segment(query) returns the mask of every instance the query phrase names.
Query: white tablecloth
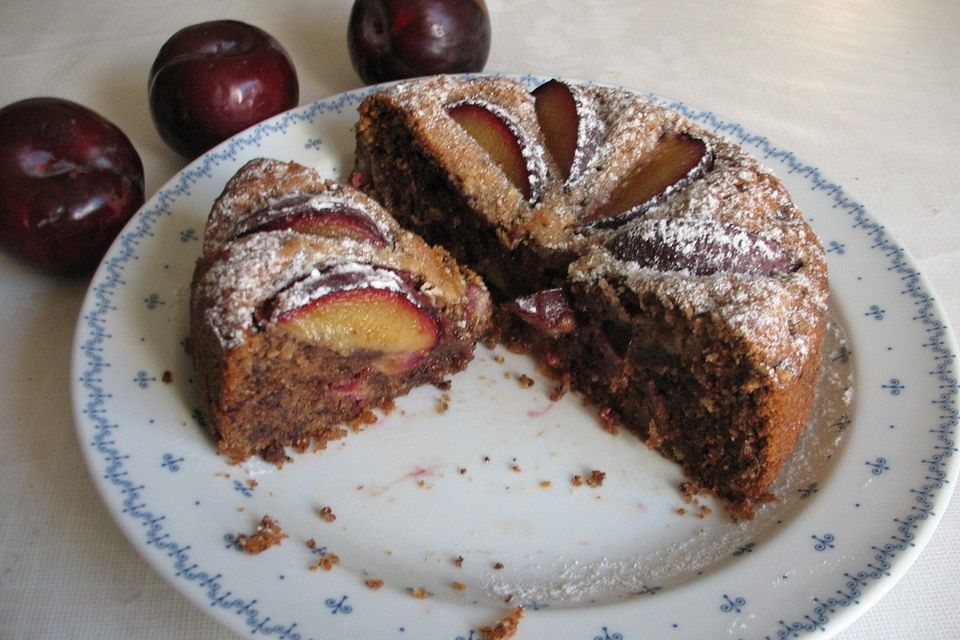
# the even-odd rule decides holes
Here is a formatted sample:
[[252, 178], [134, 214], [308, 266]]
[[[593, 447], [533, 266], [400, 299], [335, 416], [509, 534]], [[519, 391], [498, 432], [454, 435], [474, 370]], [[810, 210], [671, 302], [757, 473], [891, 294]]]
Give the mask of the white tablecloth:
[[[647, 0], [489, 0], [494, 40], [487, 70], [583, 78], [644, 89], [702, 107], [765, 134], [843, 186], [909, 250], [944, 305], [954, 327], [960, 325], [960, 63], [960, 2], [874, 0], [655, 2]], [[0, 638], [54, 638], [145, 639], [233, 637], [154, 574], [125, 540], [104, 509], [87, 474], [76, 439], [69, 395], [71, 341], [87, 281], [54, 278], [0, 255]], [[184, 25], [228, 16], [257, 24], [281, 40], [295, 61], [304, 103], [361, 85], [348, 60], [345, 38], [349, 1], [228, 2], [221, 0], [125, 0], [0, 2], [0, 105], [36, 95], [60, 96], [85, 104], [114, 121], [128, 134], [144, 160], [149, 196], [186, 163], [163, 145], [149, 118], [146, 90], [148, 69], [164, 39]], [[845, 640], [888, 638], [934, 640], [960, 636], [960, 512], [955, 500], [926, 549], [904, 579], [839, 637]]]

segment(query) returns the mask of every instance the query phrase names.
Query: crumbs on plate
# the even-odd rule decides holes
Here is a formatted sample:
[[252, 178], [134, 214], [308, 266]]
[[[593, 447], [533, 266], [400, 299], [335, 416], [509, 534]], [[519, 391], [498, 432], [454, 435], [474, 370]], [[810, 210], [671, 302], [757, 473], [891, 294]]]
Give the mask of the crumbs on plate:
[[328, 553], [323, 555], [309, 566], [309, 571], [316, 571], [321, 568], [325, 571], [330, 572], [334, 566], [340, 565], [340, 557], [332, 553]]
[[509, 614], [500, 620], [494, 625], [489, 627], [485, 626], [479, 628], [479, 634], [483, 640], [510, 640], [516, 633], [520, 621], [524, 615], [524, 611], [522, 607], [514, 607]]
[[336, 515], [333, 513], [332, 508], [328, 506], [324, 506], [318, 510], [318, 514], [323, 521], [330, 523], [336, 520]]
[[574, 475], [571, 480], [571, 484], [576, 487], [586, 484], [591, 487], [599, 487], [603, 484], [606, 474], [606, 473], [599, 470], [591, 470], [590, 475], [585, 479], [579, 475]]
[[432, 595], [426, 588], [422, 587], [416, 588], [408, 588], [407, 590], [410, 595], [415, 598], [420, 599], [427, 599]]
[[235, 536], [235, 544], [237, 548], [249, 554], [253, 555], [258, 554], [271, 547], [281, 544], [283, 539], [289, 537], [282, 530], [279, 524], [268, 515], [264, 515], [261, 520], [255, 533], [248, 535], [240, 533]]

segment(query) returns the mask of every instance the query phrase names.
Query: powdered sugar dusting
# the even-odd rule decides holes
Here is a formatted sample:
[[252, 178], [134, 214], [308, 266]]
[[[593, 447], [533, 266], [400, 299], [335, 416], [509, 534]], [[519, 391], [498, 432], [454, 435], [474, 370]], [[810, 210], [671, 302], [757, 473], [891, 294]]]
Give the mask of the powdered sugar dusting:
[[706, 275], [718, 272], [763, 275], [788, 272], [793, 267], [793, 261], [776, 242], [740, 227], [711, 221], [686, 218], [662, 219], [642, 220], [614, 237], [607, 246], [621, 257], [660, 271], [679, 271], [694, 275]]
[[256, 158], [245, 164], [228, 182], [223, 192], [213, 204], [204, 235], [203, 253], [210, 253], [218, 246], [287, 213], [284, 208], [294, 205], [311, 206], [320, 211], [338, 207], [355, 211], [366, 219], [388, 243], [392, 243], [399, 226], [373, 199], [354, 189], [325, 179], [313, 170], [294, 163], [287, 163], [265, 158]]
[[356, 262], [345, 263], [316, 267], [305, 277], [297, 281], [288, 288], [277, 294], [270, 319], [274, 320], [282, 314], [305, 305], [331, 293], [349, 291], [359, 289], [377, 289], [406, 294], [408, 290], [402, 277], [392, 270]]
[[602, 139], [606, 130], [606, 123], [600, 118], [595, 98], [577, 84], [564, 83], [569, 89], [574, 101], [578, 118], [577, 129], [577, 145], [569, 176], [564, 184], [564, 189], [570, 189], [583, 175], [597, 149], [596, 141]]
[[374, 249], [368, 245], [347, 239], [338, 241], [344, 250], [340, 255], [323, 254], [318, 242], [306, 236], [288, 231], [275, 231], [255, 234], [231, 243], [195, 284], [194, 296], [207, 301], [204, 319], [225, 347], [236, 347], [243, 343], [245, 334], [253, 328], [254, 312], [262, 303], [293, 282], [307, 276], [320, 264], [330, 261], [371, 261], [374, 256]]

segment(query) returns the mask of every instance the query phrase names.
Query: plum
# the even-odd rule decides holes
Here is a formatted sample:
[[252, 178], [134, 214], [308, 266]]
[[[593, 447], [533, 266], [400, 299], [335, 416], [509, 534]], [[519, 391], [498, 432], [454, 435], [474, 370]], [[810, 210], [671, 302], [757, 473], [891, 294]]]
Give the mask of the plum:
[[799, 266], [798, 262], [774, 240], [735, 226], [711, 221], [680, 218], [641, 221], [608, 241], [607, 248], [618, 258], [635, 262], [640, 266], [662, 271], [686, 271], [694, 275], [710, 275], [716, 273], [726, 273], [771, 276], [795, 271]]
[[261, 324], [272, 322], [305, 340], [328, 348], [346, 357], [359, 352], [373, 356], [372, 365], [386, 373], [395, 373], [414, 367], [440, 340], [440, 326], [432, 310], [409, 276], [386, 268], [363, 264], [342, 264], [320, 269], [277, 295], [259, 313]]
[[545, 180], [546, 170], [542, 155], [538, 155], [527, 141], [523, 141], [518, 125], [513, 123], [506, 112], [492, 105], [473, 102], [464, 102], [448, 108], [446, 113], [471, 135], [504, 173], [513, 185], [520, 191], [530, 204], [536, 203], [542, 194], [542, 187]]
[[700, 177], [713, 165], [713, 154], [706, 141], [689, 133], [679, 132], [664, 135], [646, 158], [642, 159], [621, 181], [606, 200], [593, 210], [584, 221], [598, 227], [612, 227], [620, 225], [642, 214], [671, 195], [685, 188], [694, 180]]
[[491, 34], [489, 15], [483, 0], [355, 0], [348, 23], [348, 45], [350, 58], [358, 74], [365, 83], [372, 84], [405, 78], [444, 73], [462, 73], [482, 70], [489, 54]]
[[88, 108], [67, 100], [41, 97], [19, 101], [0, 109], [0, 243], [9, 251], [34, 264], [51, 271], [66, 274], [85, 275], [94, 269], [119, 231], [144, 202], [144, 174], [141, 159], [127, 137], [118, 127]]
[[149, 100], [152, 117], [160, 135], [169, 146], [182, 155], [192, 158], [241, 131], [267, 118], [295, 107], [299, 99], [299, 84], [292, 61], [282, 46], [271, 36], [257, 27], [235, 20], [218, 20], [185, 27], [169, 38], [159, 51], [149, 73]]
[[287, 229], [316, 236], [335, 238], [348, 238], [363, 242], [369, 242], [380, 246], [388, 244], [387, 235], [367, 212], [355, 206], [330, 198], [306, 194], [281, 201], [253, 215], [241, 235], [264, 231], [271, 231]]
[[565, 188], [569, 189], [583, 176], [601, 141], [604, 131], [604, 125], [598, 116], [595, 102], [589, 94], [574, 85], [555, 79], [541, 84], [533, 92], [537, 117], [548, 150], [558, 165]]
[[563, 289], [556, 288], [539, 291], [516, 299], [504, 305], [505, 309], [513, 313], [526, 322], [551, 337], [556, 337], [573, 331], [577, 325], [575, 315], [566, 293]]

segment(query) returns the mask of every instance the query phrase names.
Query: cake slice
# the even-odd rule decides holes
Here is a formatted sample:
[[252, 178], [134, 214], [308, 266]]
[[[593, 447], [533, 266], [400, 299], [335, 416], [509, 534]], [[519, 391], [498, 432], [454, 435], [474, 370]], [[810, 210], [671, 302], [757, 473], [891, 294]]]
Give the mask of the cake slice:
[[738, 146], [648, 98], [618, 89], [552, 80], [529, 92], [521, 82], [499, 77], [472, 78], [435, 77], [401, 83], [367, 97], [359, 107], [355, 183], [389, 207], [401, 224], [444, 246], [484, 277], [502, 310], [497, 326], [598, 405], [608, 421], [616, 416], [648, 444], [682, 466], [692, 485], [717, 495], [735, 517], [749, 517], [754, 506], [772, 497], [769, 491], [810, 414], [818, 372], [828, 287], [823, 247], [778, 179]]
[[238, 461], [257, 454], [274, 463], [287, 460], [284, 446], [305, 447], [345, 435], [344, 422], [361, 419], [416, 386], [436, 382], [467, 365], [490, 317], [490, 301], [483, 283], [471, 271], [459, 267], [444, 249], [428, 246], [420, 237], [405, 231], [375, 202], [353, 188], [323, 180], [315, 171], [296, 164], [260, 159], [249, 162], [231, 179], [211, 210], [192, 286], [191, 331], [196, 377], [206, 423], [221, 452]]

